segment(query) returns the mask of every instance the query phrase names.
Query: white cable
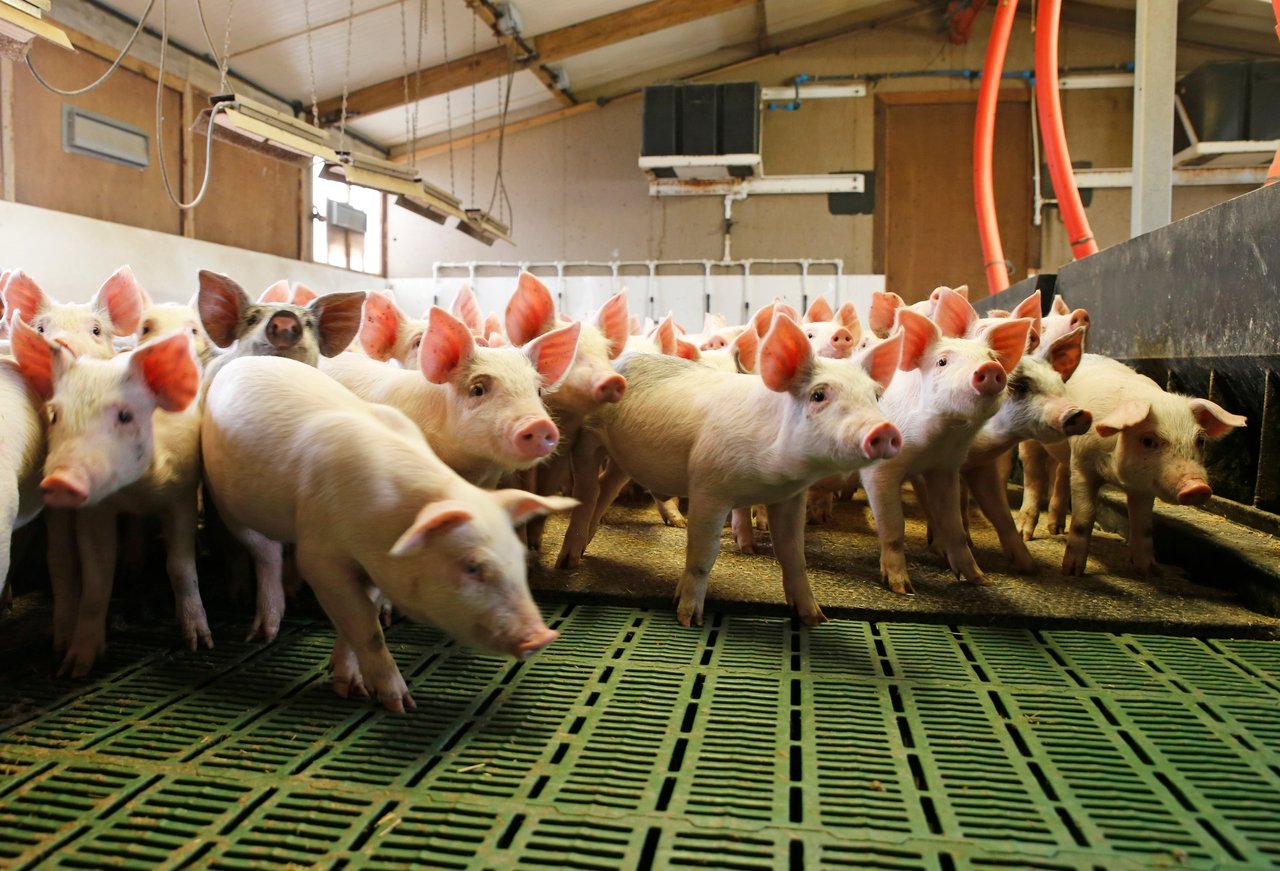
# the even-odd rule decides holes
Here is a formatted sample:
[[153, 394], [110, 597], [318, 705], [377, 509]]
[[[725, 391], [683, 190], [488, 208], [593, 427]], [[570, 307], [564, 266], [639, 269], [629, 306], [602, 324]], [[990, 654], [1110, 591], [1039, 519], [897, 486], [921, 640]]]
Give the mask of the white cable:
[[203, 199], [207, 191], [210, 178], [214, 126], [217, 113], [225, 107], [226, 103], [217, 103], [212, 107], [208, 122], [204, 175], [199, 191], [191, 202], [184, 204], [174, 192], [168, 176], [165, 162], [162, 132], [163, 124], [164, 71], [168, 41], [167, 24], [167, 0], [162, 0], [161, 9], [162, 20], [160, 54], [157, 77], [155, 142], [160, 172], [166, 193], [175, 206], [183, 211], [195, 208]]
[[39, 74], [33, 65], [29, 53], [25, 59], [26, 65], [31, 73], [38, 83], [51, 92], [64, 96], [76, 96], [89, 92], [100, 85], [115, 72], [133, 45], [143, 28], [145, 22], [153, 8], [155, 0], [149, 0], [148, 4], [129, 39], [120, 53], [107, 70], [96, 80], [90, 84], [80, 89], [64, 90], [50, 84]]

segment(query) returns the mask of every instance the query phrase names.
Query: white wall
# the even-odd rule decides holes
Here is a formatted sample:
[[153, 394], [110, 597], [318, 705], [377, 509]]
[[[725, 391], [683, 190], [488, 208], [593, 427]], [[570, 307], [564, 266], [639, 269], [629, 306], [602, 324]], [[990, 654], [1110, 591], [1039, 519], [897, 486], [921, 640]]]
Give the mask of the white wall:
[[383, 278], [241, 249], [0, 200], [0, 269], [21, 268], [55, 298], [70, 302], [87, 300], [118, 266], [129, 264], [143, 286], [156, 302], [187, 302], [196, 291], [198, 270], [209, 269], [229, 275], [254, 296], [281, 277], [305, 283], [320, 293], [385, 286]]

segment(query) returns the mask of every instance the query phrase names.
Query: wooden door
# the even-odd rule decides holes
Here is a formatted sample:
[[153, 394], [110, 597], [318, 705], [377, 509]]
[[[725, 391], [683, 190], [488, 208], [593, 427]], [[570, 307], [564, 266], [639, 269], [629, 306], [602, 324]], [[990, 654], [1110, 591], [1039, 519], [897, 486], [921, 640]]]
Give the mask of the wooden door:
[[[973, 135], [977, 92], [879, 94], [876, 105], [876, 170], [877, 176], [874, 248], [875, 270], [886, 275], [886, 287], [911, 303], [927, 296], [935, 286], [968, 284], [974, 299], [986, 294], [987, 288], [973, 196]], [[1033, 193], [1029, 103], [1023, 91], [1002, 90], [997, 114], [994, 155], [995, 198], [1005, 259], [1012, 262], [1011, 283], [1025, 278], [1029, 268], [1039, 267], [1039, 233], [1032, 223]]]

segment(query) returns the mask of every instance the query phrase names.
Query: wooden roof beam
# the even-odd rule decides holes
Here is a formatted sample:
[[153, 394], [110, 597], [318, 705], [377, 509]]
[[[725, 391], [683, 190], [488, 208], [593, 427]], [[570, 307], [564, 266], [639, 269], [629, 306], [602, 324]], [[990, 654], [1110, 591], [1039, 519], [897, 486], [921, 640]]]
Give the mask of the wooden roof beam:
[[[523, 37], [520, 42], [529, 44], [534, 54], [513, 58], [518, 70], [539, 66], [752, 4], [756, 0], [651, 0], [622, 10], [532, 37]], [[410, 93], [422, 99], [496, 78], [507, 73], [509, 47], [504, 46], [422, 70], [418, 85], [410, 78]], [[405, 105], [402, 76], [349, 92], [346, 110], [350, 118]], [[340, 96], [321, 101], [318, 106], [322, 123], [335, 123], [341, 113], [342, 101]]]

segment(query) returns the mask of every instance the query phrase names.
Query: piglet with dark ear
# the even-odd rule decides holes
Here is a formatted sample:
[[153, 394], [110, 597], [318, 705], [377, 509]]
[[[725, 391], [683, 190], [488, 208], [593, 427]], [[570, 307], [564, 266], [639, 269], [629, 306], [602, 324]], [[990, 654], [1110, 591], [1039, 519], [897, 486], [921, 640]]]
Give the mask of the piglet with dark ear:
[[296, 294], [283, 279], [267, 288], [256, 304], [238, 284], [226, 275], [203, 270], [199, 274], [198, 312], [206, 332], [217, 347], [229, 349], [210, 368], [209, 379], [229, 360], [241, 356], [281, 356], [315, 366], [320, 356], [333, 356], [345, 350], [355, 338], [360, 328], [365, 291], [328, 294], [316, 297], [303, 307], [292, 302]]

